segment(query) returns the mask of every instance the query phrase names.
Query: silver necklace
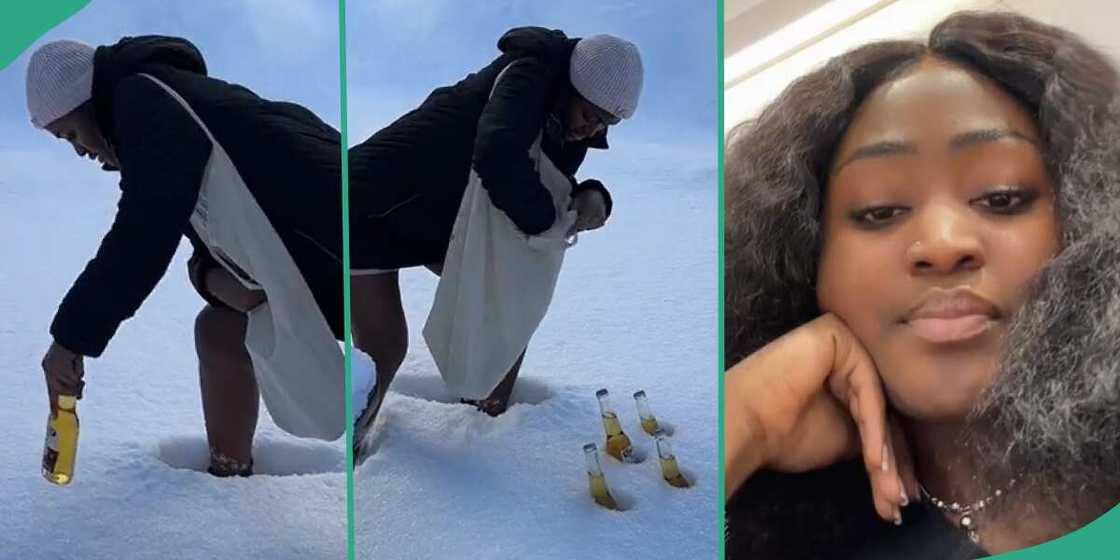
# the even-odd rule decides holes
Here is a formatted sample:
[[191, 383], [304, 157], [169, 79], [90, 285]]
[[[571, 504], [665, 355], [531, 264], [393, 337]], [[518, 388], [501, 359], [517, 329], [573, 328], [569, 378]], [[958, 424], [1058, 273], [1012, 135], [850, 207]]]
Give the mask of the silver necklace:
[[[958, 523], [959, 528], [976, 544], [980, 544], [980, 539], [976, 517], [979, 513], [992, 504], [993, 501], [1003, 496], [1005, 493], [1001, 488], [985, 498], [970, 504], [961, 504], [957, 502], [947, 503], [930, 494], [923, 485], [919, 485], [924, 498], [928, 500], [941, 511], [960, 516]], [[1008, 492], [1014, 487], [1016, 479], [1012, 478], [1007, 485]]]

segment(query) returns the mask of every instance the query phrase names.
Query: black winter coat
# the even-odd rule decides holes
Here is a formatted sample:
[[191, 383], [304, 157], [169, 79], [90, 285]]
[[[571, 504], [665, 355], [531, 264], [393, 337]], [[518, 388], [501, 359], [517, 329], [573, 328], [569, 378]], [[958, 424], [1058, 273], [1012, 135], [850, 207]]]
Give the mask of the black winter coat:
[[148, 73], [168, 85], [187, 101], [224, 149], [294, 260], [336, 336], [342, 333], [341, 153], [339, 133], [301, 105], [264, 100], [243, 87], [206, 76], [206, 66], [198, 50], [185, 39], [143, 35], [96, 49], [92, 97], [99, 126], [116, 151], [121, 164], [121, 196], [113, 225], [94, 256], [64, 298], [51, 325], [51, 333], [59, 344], [82, 355], [99, 356], [121, 323], [133, 315], [164, 274], [184, 234], [195, 244], [195, 257], [216, 265], [189, 224], [211, 149], [211, 140], [179, 103], [152, 81], [136, 74]]
[[[507, 31], [497, 43], [502, 54], [488, 65], [451, 86], [438, 88], [419, 106], [349, 151], [349, 173], [352, 268], [390, 269], [443, 262], [451, 231], [473, 165], [495, 206], [505, 212], [522, 232], [532, 235], [548, 230], [556, 218], [551, 197], [534, 170], [527, 151], [543, 129], [542, 150], [568, 177], [574, 177], [589, 147], [607, 149], [605, 132], [584, 142], [564, 142], [563, 117], [555, 108], [573, 93], [568, 70], [572, 51], [578, 39], [566, 37], [561, 31], [525, 26]], [[590, 187], [603, 192], [610, 212], [611, 200], [607, 191], [597, 180], [577, 184], [573, 178], [573, 193]], [[510, 69], [491, 96], [497, 75], [514, 60], [521, 61]]]

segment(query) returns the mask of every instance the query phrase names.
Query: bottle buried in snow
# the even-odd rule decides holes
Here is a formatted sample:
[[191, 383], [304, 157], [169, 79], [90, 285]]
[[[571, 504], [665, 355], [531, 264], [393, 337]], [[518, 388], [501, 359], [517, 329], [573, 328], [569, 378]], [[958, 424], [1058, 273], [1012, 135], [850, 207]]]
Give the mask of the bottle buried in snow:
[[49, 416], [42, 462], [42, 475], [50, 482], [57, 485], [67, 485], [73, 479], [79, 429], [79, 425], [76, 409], [76, 396], [60, 395], [57, 401], [57, 409]]
[[656, 419], [651, 410], [644, 390], [639, 390], [633, 394], [639, 414], [640, 421], [643, 431], [652, 436], [661, 430]]
[[670, 485], [680, 488], [689, 488], [691, 484], [680, 471], [677, 461], [673, 453], [666, 434], [662, 430], [654, 434], [663, 476]]
[[609, 401], [609, 395], [607, 389], [602, 389], [596, 392], [599, 403], [602, 420], [606, 435], [606, 453], [620, 461], [628, 463], [639, 463], [643, 460], [635, 451], [628, 436], [623, 431], [617, 416]]
[[616, 501], [610, 493], [605, 481], [605, 477], [602, 471], [598, 456], [597, 447], [594, 443], [589, 443], [583, 446], [587, 467], [587, 472], [589, 480], [589, 490], [592, 497], [596, 503], [605, 508], [618, 511], [622, 511]]

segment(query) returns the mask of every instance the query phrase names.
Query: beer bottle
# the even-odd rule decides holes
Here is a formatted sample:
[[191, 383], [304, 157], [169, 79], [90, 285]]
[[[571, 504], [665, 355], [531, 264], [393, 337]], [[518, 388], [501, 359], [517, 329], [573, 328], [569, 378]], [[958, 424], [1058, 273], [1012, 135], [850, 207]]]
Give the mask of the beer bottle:
[[641, 458], [633, 449], [630, 439], [623, 431], [617, 416], [609, 401], [609, 395], [607, 389], [601, 389], [596, 393], [599, 403], [603, 426], [606, 433], [606, 453], [620, 461], [628, 463], [641, 463]]
[[660, 430], [657, 420], [651, 410], [644, 390], [639, 390], [633, 394], [639, 414], [640, 421], [643, 431], [652, 436]]
[[618, 511], [620, 508], [607, 487], [604, 474], [602, 471], [597, 452], [597, 446], [593, 443], [589, 443], [583, 446], [587, 467], [587, 472], [589, 480], [589, 490], [591, 495], [596, 503], [605, 508]]
[[42, 474], [50, 482], [57, 485], [67, 485], [73, 478], [79, 428], [79, 424], [76, 409], [76, 397], [69, 395], [59, 395], [57, 399], [57, 407], [49, 416], [45, 443], [42, 461]]
[[668, 440], [668, 436], [662, 431], [658, 431], [655, 435], [658, 454], [664, 479], [672, 486], [680, 488], [687, 488], [692, 485], [684, 476], [681, 472]]

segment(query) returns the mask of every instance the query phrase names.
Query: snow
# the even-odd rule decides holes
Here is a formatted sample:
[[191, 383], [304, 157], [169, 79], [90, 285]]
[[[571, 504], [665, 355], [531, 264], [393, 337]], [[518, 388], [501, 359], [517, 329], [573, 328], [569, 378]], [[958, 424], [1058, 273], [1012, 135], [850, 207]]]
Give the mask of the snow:
[[48, 408], [40, 361], [51, 340], [47, 331], [58, 302], [94, 251], [113, 218], [118, 193], [115, 174], [100, 172], [94, 163], [77, 159], [69, 148], [52, 139], [48, 149], [0, 152], [0, 310], [0, 366], [4, 390], [0, 392], [0, 420], [6, 436], [0, 450], [0, 556], [3, 560], [64, 558], [103, 559], [136, 558], [201, 559], [228, 557], [254, 559], [346, 558], [346, 485], [344, 444], [296, 439], [278, 430], [262, 411], [255, 451], [258, 470], [268, 474], [244, 479], [217, 479], [204, 473], [207, 455], [192, 334], [194, 318], [202, 305], [185, 275], [189, 246], [185, 241], [164, 279], [133, 319], [125, 322], [101, 359], [86, 359], [86, 397], [78, 403], [80, 434], [75, 479], [68, 487], [53, 487], [39, 475]]
[[[402, 285], [411, 339], [409, 352], [371, 435], [378, 451], [355, 471], [357, 558], [441, 558], [469, 554], [478, 558], [714, 558], [719, 546], [717, 418], [717, 208], [714, 151], [638, 144], [619, 138], [605, 154], [591, 153], [579, 177], [599, 177], [611, 190], [616, 208], [605, 229], [585, 234], [567, 256], [552, 308], [530, 345], [509, 412], [495, 419], [460, 403], [445, 391], [420, 333], [435, 290], [437, 278], [423, 269], [402, 272]], [[643, 388], [658, 419], [674, 428], [672, 443], [680, 465], [696, 486], [684, 490], [671, 487], [662, 480], [652, 439], [641, 430], [632, 393]], [[604, 439], [595, 391], [607, 387], [628, 436], [648, 458], [642, 465], [624, 465], [602, 454]], [[631, 507], [622, 513], [600, 509], [589, 498], [582, 444], [596, 442], [609, 487]]]
[[[356, 473], [356, 539], [359, 558], [530, 557], [537, 558], [714, 557], [718, 551], [717, 388], [717, 241], [714, 145], [690, 149], [645, 145], [619, 138], [608, 155], [592, 154], [581, 176], [602, 178], [615, 196], [615, 215], [603, 230], [587, 234], [568, 256], [552, 309], [530, 347], [511, 409], [497, 420], [479, 413], [446, 393], [419, 334], [437, 282], [426, 270], [405, 270], [401, 280], [412, 338], [409, 353], [374, 429], [376, 452]], [[47, 484], [38, 473], [48, 407], [39, 362], [50, 341], [47, 331], [57, 303], [96, 248], [116, 209], [116, 177], [72, 156], [66, 147], [53, 143], [54, 150], [0, 151], [0, 334], [0, 415], [6, 439], [0, 450], [0, 558], [235, 558], [256, 559], [345, 558], [346, 545], [346, 487], [344, 443], [295, 439], [277, 429], [262, 408], [255, 453], [260, 477], [218, 480], [205, 474], [206, 450], [192, 337], [193, 320], [202, 303], [186, 279], [186, 242], [166, 276], [136, 316], [124, 324], [102, 358], [86, 361], [86, 396], [78, 405], [81, 432], [75, 481], [64, 489]], [[608, 484], [631, 508], [620, 513], [601, 510], [589, 498], [581, 445], [604, 442], [594, 392], [608, 387], [628, 435], [651, 459], [637, 466], [602, 458]], [[639, 430], [632, 393], [643, 388], [660, 420], [676, 428], [672, 440], [680, 465], [697, 485], [687, 490], [672, 489], [660, 479], [652, 439]]]

